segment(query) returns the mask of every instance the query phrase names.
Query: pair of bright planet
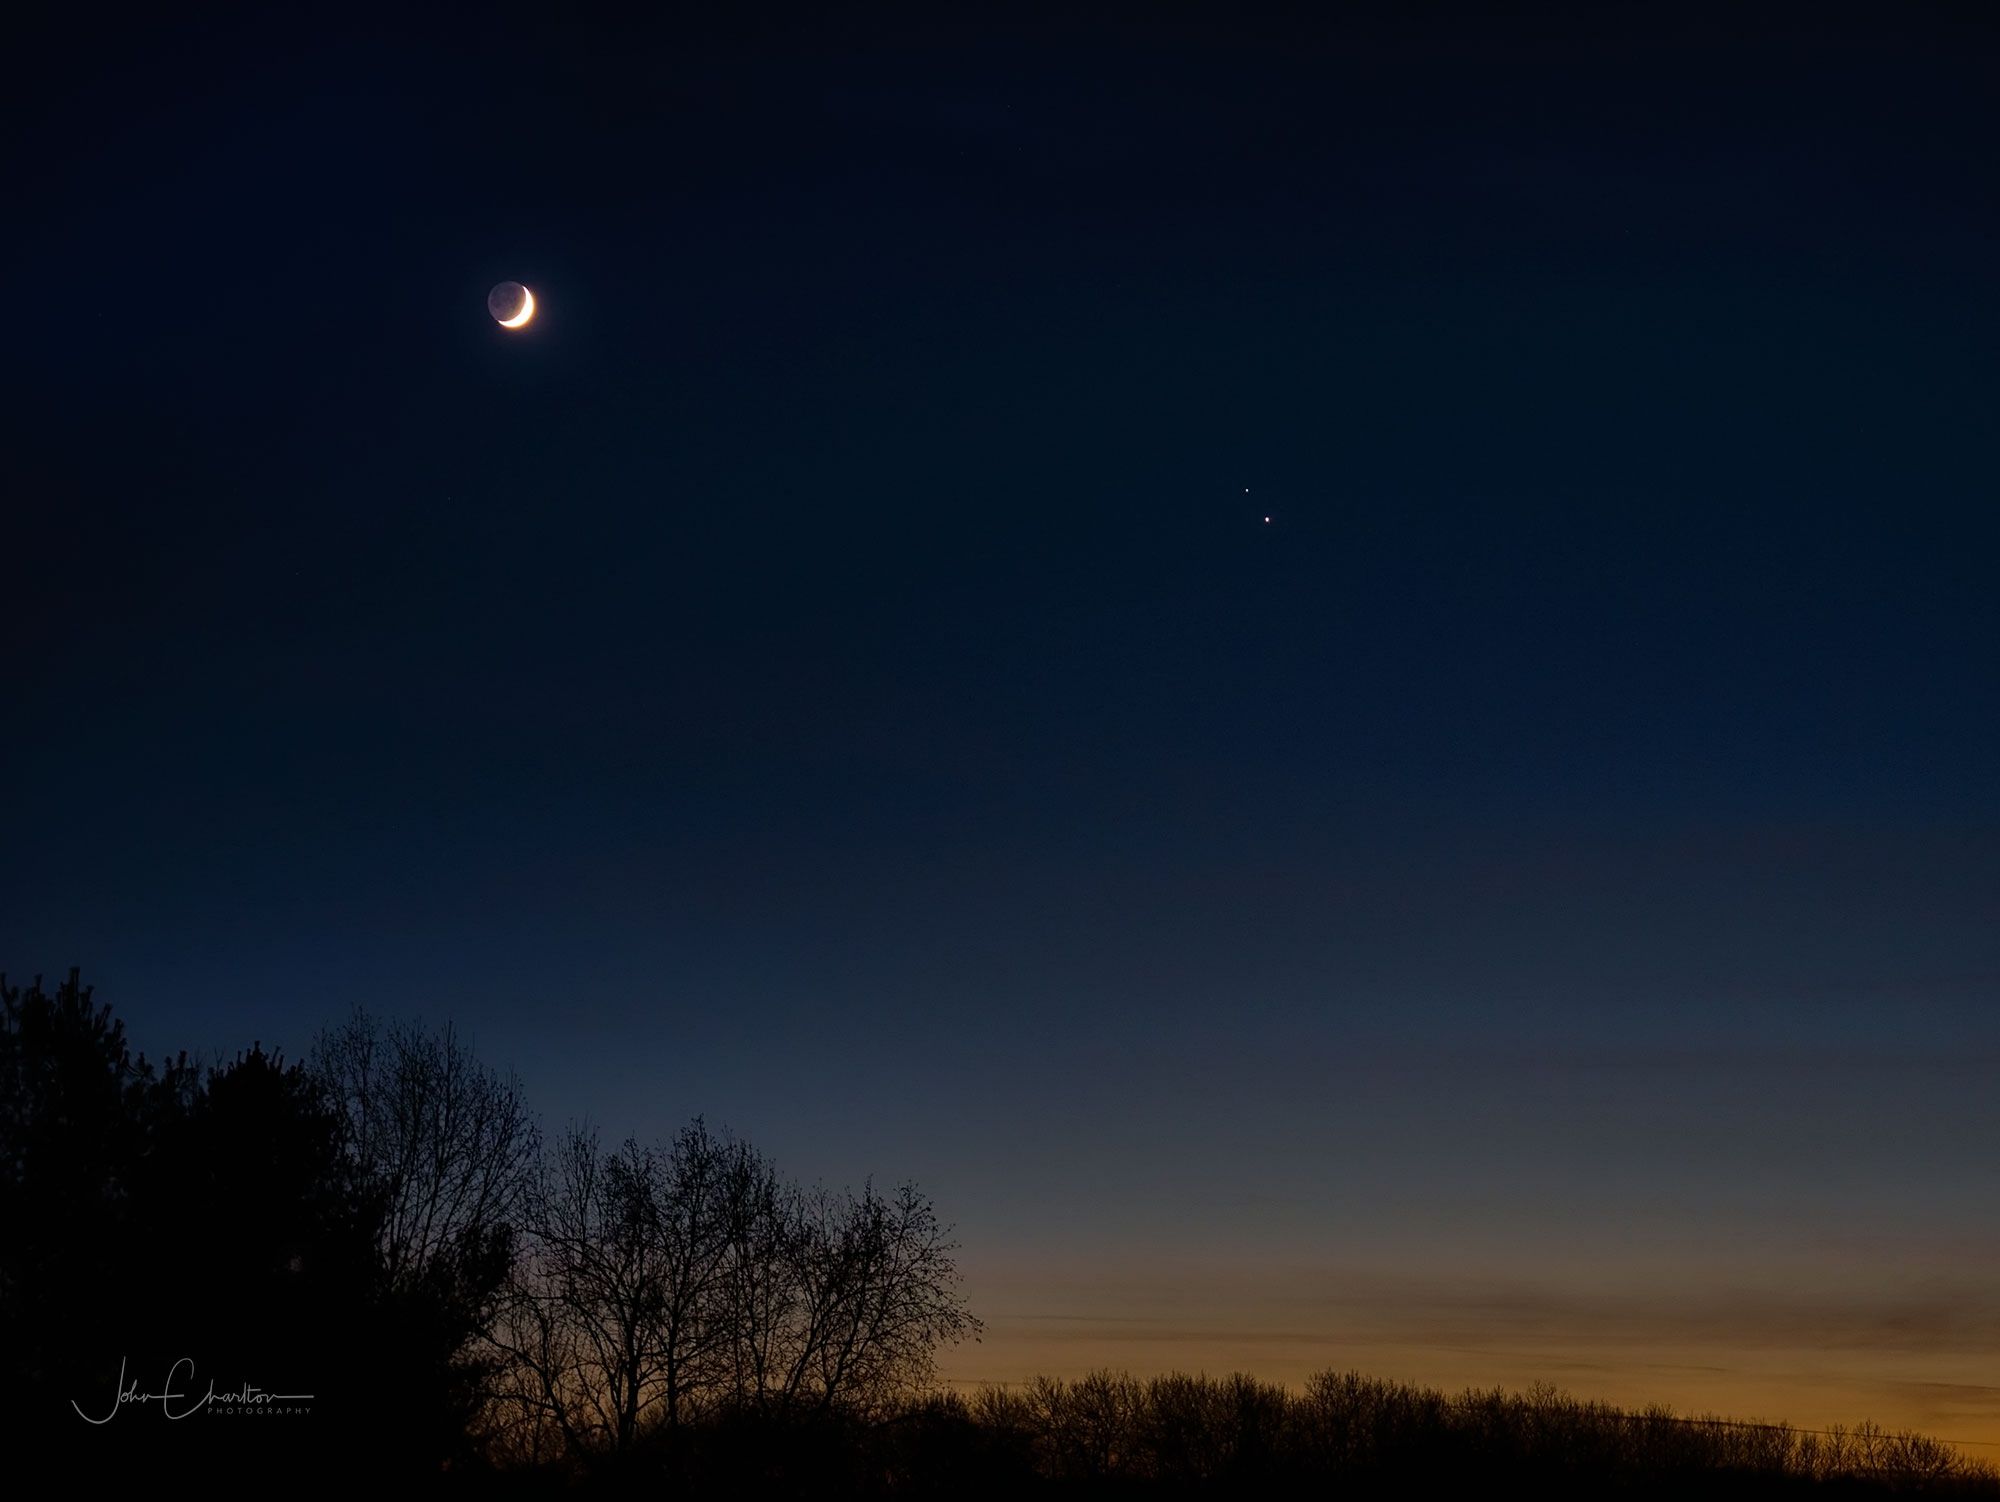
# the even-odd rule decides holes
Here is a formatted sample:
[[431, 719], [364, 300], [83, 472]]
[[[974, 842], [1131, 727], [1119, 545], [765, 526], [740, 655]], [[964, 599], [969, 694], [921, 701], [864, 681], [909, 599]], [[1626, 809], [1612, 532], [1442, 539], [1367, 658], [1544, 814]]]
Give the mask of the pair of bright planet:
[[518, 282], [508, 281], [496, 285], [489, 293], [487, 304], [489, 313], [502, 328], [518, 329], [527, 325], [535, 315], [536, 306], [534, 296], [530, 290]]

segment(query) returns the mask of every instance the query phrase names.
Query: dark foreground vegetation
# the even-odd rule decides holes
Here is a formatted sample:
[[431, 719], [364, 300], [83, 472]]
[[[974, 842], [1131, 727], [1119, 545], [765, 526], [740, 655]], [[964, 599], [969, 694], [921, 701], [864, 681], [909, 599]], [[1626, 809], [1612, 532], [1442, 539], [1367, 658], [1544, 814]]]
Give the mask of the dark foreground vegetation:
[[1939, 1441], [1862, 1426], [1818, 1435], [1785, 1426], [1683, 1418], [1657, 1407], [1635, 1412], [1578, 1400], [1554, 1390], [1443, 1392], [1328, 1371], [1297, 1392], [1241, 1375], [1224, 1378], [1173, 1375], [1144, 1379], [1112, 1373], [931, 1400], [887, 1427], [890, 1459], [877, 1472], [952, 1490], [1089, 1492], [1252, 1491], [1262, 1495], [1397, 1496], [1854, 1496], [1906, 1494], [2000, 1497], [2000, 1476]]
[[1327, 1372], [1297, 1392], [1245, 1378], [1092, 1376], [964, 1395], [938, 1391], [935, 1352], [981, 1328], [963, 1304], [946, 1229], [915, 1187], [837, 1192], [790, 1183], [757, 1149], [694, 1121], [666, 1142], [605, 1144], [584, 1125], [544, 1142], [515, 1082], [483, 1068], [452, 1034], [355, 1017], [321, 1036], [303, 1064], [253, 1048], [219, 1065], [134, 1057], [119, 1023], [72, 974], [62, 987], [0, 987], [0, 1437], [15, 1475], [52, 1463], [70, 1483], [183, 1483], [293, 1491], [418, 1486], [516, 1494], [951, 1495], [1234, 1493], [1369, 1496], [1859, 1496], [1916, 1493], [2000, 1498], [2000, 1477], [1937, 1441], [1865, 1427], [1825, 1434], [1581, 1403], [1553, 1391], [1440, 1393]]

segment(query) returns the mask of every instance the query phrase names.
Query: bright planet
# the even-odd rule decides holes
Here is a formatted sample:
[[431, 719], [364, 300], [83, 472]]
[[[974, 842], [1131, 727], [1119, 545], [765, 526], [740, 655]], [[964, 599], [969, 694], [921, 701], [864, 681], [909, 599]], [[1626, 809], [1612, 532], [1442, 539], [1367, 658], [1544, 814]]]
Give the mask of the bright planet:
[[503, 328], [516, 329], [524, 327], [535, 314], [535, 298], [530, 290], [518, 282], [508, 281], [496, 285], [489, 293], [487, 304], [490, 314]]

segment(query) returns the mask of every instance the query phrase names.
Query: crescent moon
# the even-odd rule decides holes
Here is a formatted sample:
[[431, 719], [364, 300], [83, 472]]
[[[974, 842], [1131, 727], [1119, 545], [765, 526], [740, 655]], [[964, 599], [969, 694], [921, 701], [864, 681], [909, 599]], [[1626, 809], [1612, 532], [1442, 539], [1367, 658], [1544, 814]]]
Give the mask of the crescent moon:
[[512, 329], [524, 326], [533, 317], [535, 310], [535, 300], [531, 290], [524, 286], [522, 289], [524, 297], [524, 303], [521, 311], [512, 319], [498, 320], [500, 326]]

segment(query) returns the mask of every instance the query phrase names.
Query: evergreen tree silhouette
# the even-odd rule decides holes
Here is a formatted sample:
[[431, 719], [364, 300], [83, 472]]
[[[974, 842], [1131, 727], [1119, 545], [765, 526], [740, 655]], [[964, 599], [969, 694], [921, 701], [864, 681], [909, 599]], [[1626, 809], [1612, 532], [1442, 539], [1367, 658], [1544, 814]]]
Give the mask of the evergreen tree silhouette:
[[[161, 1069], [131, 1055], [122, 1026], [73, 973], [59, 989], [0, 987], [0, 1395], [24, 1449], [104, 1477], [196, 1469], [204, 1476], [254, 1475], [275, 1481], [304, 1464], [320, 1484], [351, 1476], [380, 1482], [466, 1464], [479, 1372], [458, 1361], [474, 1311], [461, 1282], [499, 1283], [493, 1247], [456, 1262], [456, 1280], [391, 1280], [377, 1255], [385, 1198], [347, 1152], [347, 1117], [317, 1076], [260, 1045], [205, 1073], [181, 1057]], [[308, 1400], [210, 1406], [171, 1423], [159, 1403], [117, 1405], [120, 1383], [144, 1393], [178, 1392], [183, 1410], [209, 1390], [310, 1396]]]

